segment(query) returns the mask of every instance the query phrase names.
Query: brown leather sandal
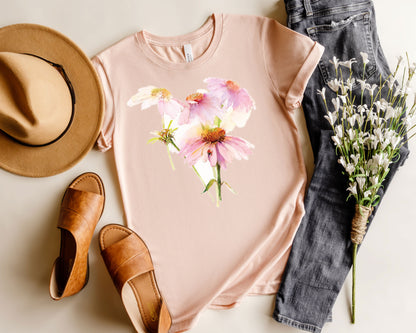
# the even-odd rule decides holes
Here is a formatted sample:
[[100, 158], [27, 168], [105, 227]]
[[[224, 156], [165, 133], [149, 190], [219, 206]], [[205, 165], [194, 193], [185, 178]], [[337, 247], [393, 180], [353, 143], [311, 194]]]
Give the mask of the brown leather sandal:
[[55, 300], [59, 300], [65, 297], [73, 295], [77, 293], [87, 284], [89, 275], [88, 254], [89, 247], [94, 231], [103, 211], [105, 198], [104, 187], [101, 179], [97, 174], [89, 172], [78, 176], [68, 187], [62, 199], [60, 214], [58, 222], [58, 227], [61, 231], [61, 238], [60, 253], [53, 266], [50, 282], [50, 296]]
[[103, 259], [114, 283], [121, 296], [124, 306], [136, 331], [140, 333], [167, 333], [171, 325], [171, 317], [168, 311], [166, 304], [161, 296], [155, 279], [153, 263], [148, 249], [142, 239], [135, 233], [131, 230], [123, 226], [115, 224], [109, 224], [101, 229], [99, 237], [99, 243]]

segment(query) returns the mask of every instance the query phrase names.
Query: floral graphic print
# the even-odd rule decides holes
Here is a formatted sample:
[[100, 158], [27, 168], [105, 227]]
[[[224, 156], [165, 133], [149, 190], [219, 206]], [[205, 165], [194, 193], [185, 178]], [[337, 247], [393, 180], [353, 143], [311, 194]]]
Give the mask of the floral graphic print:
[[241, 138], [227, 135], [225, 130], [220, 127], [211, 128], [207, 127], [207, 128], [202, 127], [202, 130], [200, 136], [190, 139], [182, 149], [180, 154], [185, 157], [189, 164], [194, 165], [201, 158], [204, 162], [208, 161], [212, 167], [219, 166], [225, 169], [228, 162], [229, 164], [233, 158], [240, 160], [242, 159], [248, 159], [248, 155], [251, 153], [250, 149], [255, 147], [251, 143]]
[[155, 86], [149, 86], [139, 89], [138, 93], [133, 96], [128, 102], [128, 106], [133, 106], [141, 103], [141, 109], [143, 110], [149, 108], [154, 105], [157, 105], [161, 116], [166, 115], [173, 119], [183, 110], [184, 106], [182, 102], [172, 97], [171, 93], [167, 89], [154, 87]]
[[215, 96], [204, 90], [198, 90], [197, 92], [190, 95], [186, 97], [187, 106], [185, 110], [184, 115], [182, 118], [182, 123], [188, 123], [193, 121], [198, 120], [202, 123], [213, 123], [216, 117], [221, 115], [221, 110], [218, 106], [220, 105], [219, 101]]
[[[219, 78], [205, 78], [207, 89], [199, 89], [187, 96], [184, 102], [177, 99], [166, 89], [153, 86], [148, 86], [140, 88], [137, 93], [130, 98], [126, 105], [130, 106], [141, 105], [142, 111], [156, 105], [162, 119], [162, 130], [150, 132], [154, 137], [150, 139], [149, 143], [160, 141], [166, 145], [168, 154], [172, 169], [175, 169], [172, 158], [170, 153], [177, 153], [191, 166], [204, 185], [204, 194], [215, 184], [217, 201], [217, 207], [222, 199], [222, 186], [225, 185], [231, 192], [235, 193], [229, 184], [222, 179], [221, 171], [234, 160], [247, 160], [255, 146], [243, 138], [228, 134], [236, 127], [244, 127], [255, 107], [254, 101], [249, 94], [246, 89], [240, 87], [236, 82]], [[212, 168], [211, 179], [206, 183], [199, 173], [197, 165], [208, 165]]]

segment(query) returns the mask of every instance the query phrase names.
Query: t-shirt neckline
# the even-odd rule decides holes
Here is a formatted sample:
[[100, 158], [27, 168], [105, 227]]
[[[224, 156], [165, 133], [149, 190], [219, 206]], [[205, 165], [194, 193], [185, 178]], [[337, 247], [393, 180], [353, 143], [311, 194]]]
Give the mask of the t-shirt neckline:
[[[160, 66], [171, 69], [188, 69], [196, 67], [208, 61], [214, 54], [218, 47], [222, 35], [223, 23], [223, 19], [222, 15], [213, 13], [201, 27], [191, 33], [175, 36], [159, 36], [152, 34], [145, 30], [142, 30], [136, 33], [136, 39], [143, 52], [153, 62]], [[166, 59], [154, 52], [149, 43], [161, 46], [183, 45], [188, 43], [191, 41], [202, 37], [210, 31], [212, 38], [206, 50], [198, 57], [191, 62], [173, 62]]]

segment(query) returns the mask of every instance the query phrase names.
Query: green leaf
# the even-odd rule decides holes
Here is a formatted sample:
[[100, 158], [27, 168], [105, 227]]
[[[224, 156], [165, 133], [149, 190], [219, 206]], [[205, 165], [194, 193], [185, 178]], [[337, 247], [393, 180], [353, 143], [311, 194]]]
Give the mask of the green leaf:
[[210, 188], [213, 184], [217, 182], [216, 179], [211, 179], [207, 185], [206, 186], [203, 192], [204, 193], [206, 193]]
[[238, 194], [237, 193], [227, 182], [223, 182], [222, 184], [226, 185], [226, 186], [230, 191], [231, 192], [234, 194]]
[[367, 202], [370, 202], [371, 204], [371, 199], [369, 198], [363, 198], [362, 201], [361, 201], [364, 206], [365, 206], [366, 201]]
[[347, 198], [346, 201], [348, 201], [350, 197], [358, 198], [356, 196], [350, 193]]
[[390, 170], [390, 168], [387, 168], [382, 176], [382, 180], [384, 180], [388, 174]]
[[379, 195], [377, 195], [374, 197], [373, 206], [377, 206], [380, 201], [380, 199], [381, 199]]
[[374, 188], [378, 189], [380, 186], [381, 185], [380, 182], [378, 184], [372, 185], [366, 189], [366, 191], [371, 190], [373, 190]]
[[159, 141], [159, 138], [157, 137], [155, 137], [150, 139], [146, 142], [149, 144], [152, 144], [156, 142], [157, 141]]
[[352, 175], [349, 179], [349, 181], [352, 181], [350, 182], [355, 181], [353, 180], [357, 177], [368, 177], [364, 174], [354, 174], [356, 175]]

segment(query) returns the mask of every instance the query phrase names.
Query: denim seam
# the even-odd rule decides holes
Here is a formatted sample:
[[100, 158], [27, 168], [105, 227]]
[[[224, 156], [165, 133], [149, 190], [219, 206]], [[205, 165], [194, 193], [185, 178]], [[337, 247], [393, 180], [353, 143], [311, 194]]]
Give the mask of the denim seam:
[[293, 30], [292, 27], [292, 19], [290, 15], [288, 15], [287, 20], [287, 26], [288, 28]]
[[366, 76], [366, 79], [369, 79], [377, 70], [376, 59], [376, 55], [373, 40], [372, 42], [371, 29], [371, 23], [370, 19], [371, 17], [371, 13], [369, 13], [368, 17], [365, 18], [365, 22], [367, 22], [366, 36], [367, 38], [367, 46], [371, 52], [372, 57], [373, 55], [374, 61], [374, 72], [370, 74], [370, 69], [369, 72]]
[[[335, 14], [344, 13], [354, 11], [356, 11], [367, 8], [372, 5], [372, 1], [367, 1], [369, 2], [364, 2], [357, 4], [342, 6], [336, 7], [329, 9], [314, 11], [313, 12], [313, 17], [320, 17], [329, 16]], [[302, 13], [298, 14], [288, 14], [292, 17], [292, 22], [295, 23], [301, 21], [306, 17], [305, 13]]]
[[366, 23], [369, 22], [370, 11], [366, 11], [352, 16], [351, 16], [347, 19], [337, 22], [340, 24], [336, 25], [338, 26], [329, 24], [314, 25], [312, 26], [307, 28], [308, 33], [314, 33], [322, 31], [329, 32], [340, 30], [344, 28], [350, 24], [352, 22], [357, 22], [362, 21]]
[[306, 17], [307, 15], [308, 17], [313, 15], [313, 11], [312, 9], [310, 0], [304, 0], [304, 5], [306, 13]]
[[[288, 5], [287, 8], [287, 10], [291, 10], [295, 9], [304, 8], [304, 5], [297, 6], [295, 5], [292, 6]], [[310, 0], [309, 2], [312, 4], [313, 3], [319, 2], [321, 0]]]
[[303, 323], [290, 318], [280, 314], [276, 314], [276, 319], [282, 323], [290, 326], [315, 333], [319, 332], [323, 329], [321, 327], [306, 323]]
[[320, 285], [315, 285], [308, 283], [306, 283], [300, 280], [298, 280], [298, 284], [299, 283], [306, 286], [318, 289], [326, 290], [331, 292], [335, 292], [331, 289]]

